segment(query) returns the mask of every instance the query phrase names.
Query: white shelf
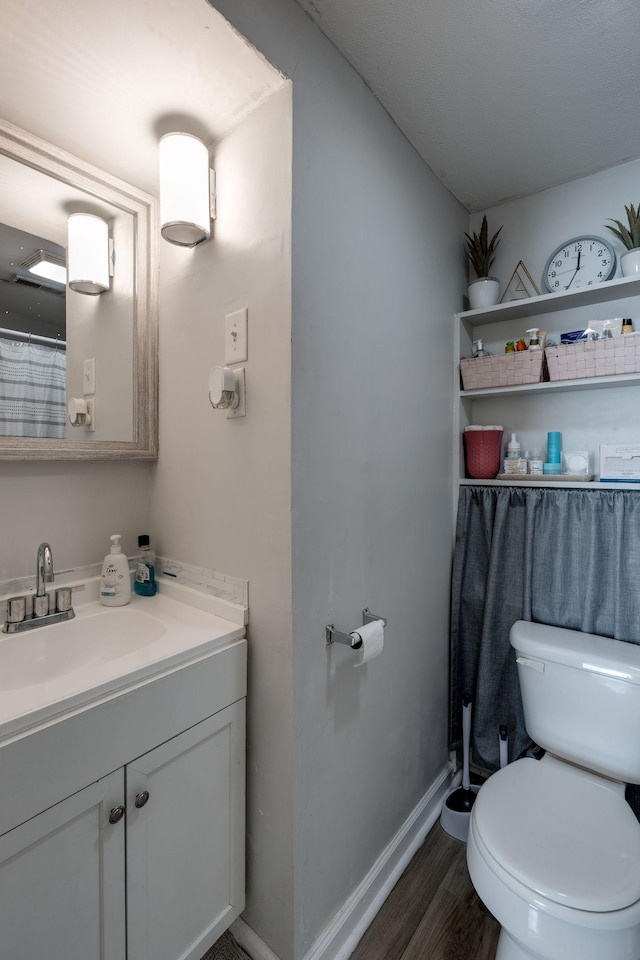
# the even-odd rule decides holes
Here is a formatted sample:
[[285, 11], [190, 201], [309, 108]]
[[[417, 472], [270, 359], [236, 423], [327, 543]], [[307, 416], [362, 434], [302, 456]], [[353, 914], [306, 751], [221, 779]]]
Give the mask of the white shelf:
[[534, 480], [530, 476], [526, 479], [509, 481], [499, 480], [477, 480], [465, 478], [459, 480], [460, 485], [469, 486], [495, 486], [508, 487], [512, 486], [523, 487], [541, 487], [595, 489], [634, 490], [640, 493], [640, 483], [618, 482], [607, 482], [593, 481], [585, 482], [548, 480], [544, 477]]
[[[544, 419], [552, 409], [555, 429], [576, 431], [584, 418], [585, 449], [597, 450], [599, 434], [605, 434], [613, 440], [623, 432], [634, 432], [633, 420], [618, 414], [606, 394], [592, 398], [585, 396], [584, 400], [574, 392], [612, 389], [620, 387], [640, 386], [640, 373], [468, 390], [457, 389], [454, 419], [457, 438], [471, 413], [470, 404], [483, 399], [504, 400], [501, 405], [489, 407], [491, 422], [507, 422], [511, 404], [520, 411], [529, 410], [528, 426], [531, 431], [532, 411], [537, 409], [535, 405], [516, 403], [519, 394], [527, 401], [553, 394], [567, 394], [564, 402], [542, 403]], [[483, 309], [466, 311], [456, 314], [454, 341], [454, 364], [456, 383], [459, 387], [459, 360], [462, 350], [468, 349], [467, 339], [474, 339], [478, 335], [475, 328], [491, 324], [499, 324], [608, 303], [613, 305], [620, 301], [640, 296], [640, 277], [618, 279], [590, 287], [514, 301]], [[525, 478], [514, 480], [486, 480], [458, 479], [458, 486], [498, 486], [624, 490], [636, 490], [640, 495], [640, 484], [591, 481], [587, 482]], [[455, 445], [454, 477], [464, 473], [463, 445], [461, 439]], [[629, 307], [629, 316], [639, 314], [637, 309]], [[473, 415], [483, 422], [480, 408]], [[457, 486], [453, 513], [457, 507]], [[582, 406], [590, 413], [582, 414]], [[545, 428], [540, 423], [539, 432]]]
[[560, 381], [548, 381], [535, 383], [468, 390], [461, 390], [459, 394], [461, 399], [471, 398], [476, 399], [494, 397], [511, 394], [544, 393], [553, 393], [590, 389], [609, 388], [619, 386], [630, 386], [640, 384], [640, 372], [631, 374], [616, 375]]
[[467, 321], [475, 326], [541, 315], [567, 309], [587, 306], [640, 295], [640, 278], [620, 278], [586, 288], [547, 294], [536, 297], [512, 301], [487, 308], [462, 312], [457, 315], [461, 320]]

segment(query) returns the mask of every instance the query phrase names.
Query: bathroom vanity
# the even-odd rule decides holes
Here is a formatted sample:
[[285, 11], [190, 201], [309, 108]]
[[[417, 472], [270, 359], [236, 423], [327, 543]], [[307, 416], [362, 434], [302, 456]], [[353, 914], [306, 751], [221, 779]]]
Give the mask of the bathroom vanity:
[[[0, 638], [0, 956], [23, 960], [43, 955], [74, 960], [198, 960], [244, 908], [246, 639], [242, 614], [233, 622], [213, 613], [216, 600], [169, 583], [156, 598], [136, 597], [129, 607], [106, 610], [95, 603], [81, 604], [72, 623], [40, 628], [28, 636]], [[35, 636], [34, 647], [25, 646], [26, 668], [18, 645]], [[100, 642], [92, 647], [91, 632], [97, 633]]]

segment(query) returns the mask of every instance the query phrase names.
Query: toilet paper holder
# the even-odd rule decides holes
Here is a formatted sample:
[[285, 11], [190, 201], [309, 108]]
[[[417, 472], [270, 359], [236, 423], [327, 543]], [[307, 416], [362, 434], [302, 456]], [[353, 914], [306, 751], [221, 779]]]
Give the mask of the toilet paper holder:
[[[349, 634], [338, 631], [333, 624], [328, 624], [325, 629], [326, 644], [330, 644], [334, 642], [344, 644], [355, 650], [362, 648], [362, 640], [354, 641], [354, 638]], [[385, 628], [387, 625], [387, 619], [370, 613], [369, 608], [364, 608], [362, 612], [362, 625], [380, 620]], [[358, 632], [356, 628], [353, 632]]]

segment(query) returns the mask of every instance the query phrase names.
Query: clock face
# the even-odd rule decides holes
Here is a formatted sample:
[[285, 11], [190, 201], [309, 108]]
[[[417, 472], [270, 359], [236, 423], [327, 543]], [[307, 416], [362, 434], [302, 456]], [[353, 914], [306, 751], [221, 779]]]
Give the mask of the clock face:
[[596, 236], [582, 236], [571, 239], [557, 248], [548, 259], [544, 273], [544, 282], [550, 292], [571, 290], [599, 284], [611, 278], [615, 272], [616, 266], [615, 252], [608, 242]]

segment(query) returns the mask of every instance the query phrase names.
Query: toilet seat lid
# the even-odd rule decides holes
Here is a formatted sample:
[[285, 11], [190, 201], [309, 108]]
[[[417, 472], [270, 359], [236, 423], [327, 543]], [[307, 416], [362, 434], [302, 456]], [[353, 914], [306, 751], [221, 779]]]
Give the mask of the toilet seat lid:
[[487, 851], [503, 869], [530, 889], [548, 899], [568, 907], [593, 912], [608, 912], [624, 908], [640, 900], [640, 825], [622, 795], [604, 784], [601, 779], [563, 763], [539, 761], [527, 757], [509, 765], [487, 780], [477, 796], [473, 810], [474, 828]]

